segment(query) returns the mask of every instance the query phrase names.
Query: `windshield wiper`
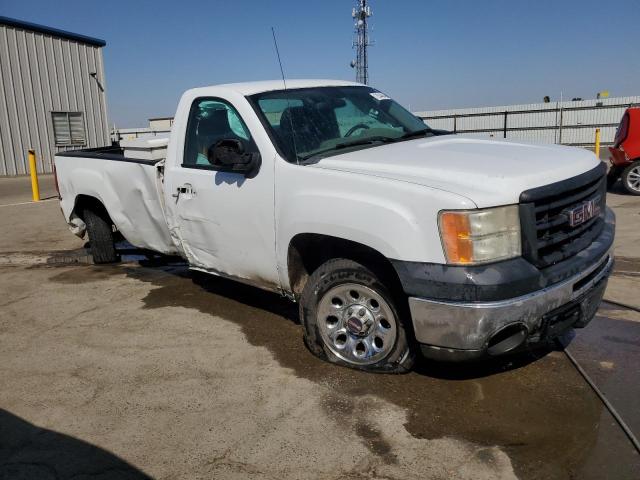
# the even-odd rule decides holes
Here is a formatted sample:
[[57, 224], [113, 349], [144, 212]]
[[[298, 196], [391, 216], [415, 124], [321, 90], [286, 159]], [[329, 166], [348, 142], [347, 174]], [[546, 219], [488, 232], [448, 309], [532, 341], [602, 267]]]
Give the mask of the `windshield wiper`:
[[370, 137], [364, 138], [352, 141], [353, 142], [347, 142], [339, 143], [335, 145], [334, 149], [339, 149], [348, 148], [352, 146], [365, 145], [377, 142], [388, 143], [394, 142], [398, 139], [396, 138], [384, 136], [372, 136]]
[[431, 128], [427, 127], [428, 128], [421, 129], [411, 132], [406, 133], [399, 137], [398, 136], [398, 140], [403, 140], [420, 137], [421, 136], [425, 136], [430, 133], [433, 134], [433, 130]]
[[304, 156], [300, 156], [299, 158], [304, 161], [318, 155], [329, 152], [343, 149], [358, 146], [367, 145], [375, 143], [388, 143], [395, 142], [397, 138], [388, 137], [384, 136], [372, 136], [370, 137], [364, 138], [356, 140], [349, 142], [345, 142], [339, 143], [329, 148], [317, 151]]

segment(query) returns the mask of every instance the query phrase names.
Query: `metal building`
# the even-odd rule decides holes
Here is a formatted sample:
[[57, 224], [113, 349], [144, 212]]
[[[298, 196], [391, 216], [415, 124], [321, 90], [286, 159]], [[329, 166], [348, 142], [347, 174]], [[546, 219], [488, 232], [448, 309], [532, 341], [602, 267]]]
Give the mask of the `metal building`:
[[107, 120], [105, 82], [102, 49], [106, 43], [102, 40], [0, 16], [0, 175], [20, 175], [28, 173], [27, 153], [30, 148], [35, 150], [39, 172], [51, 172], [54, 153], [63, 150], [103, 146], [110, 144]]

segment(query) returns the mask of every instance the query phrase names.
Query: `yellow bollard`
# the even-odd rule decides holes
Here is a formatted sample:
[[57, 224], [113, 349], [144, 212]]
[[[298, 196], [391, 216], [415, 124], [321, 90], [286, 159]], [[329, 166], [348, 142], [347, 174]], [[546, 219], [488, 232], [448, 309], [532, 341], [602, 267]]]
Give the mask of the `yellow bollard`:
[[600, 158], [600, 128], [596, 128], [595, 133], [595, 147], [594, 152], [596, 156], [596, 157]]
[[35, 152], [32, 148], [28, 152], [29, 167], [31, 179], [32, 193], [32, 197], [34, 202], [40, 201], [39, 184], [38, 182], [37, 171]]

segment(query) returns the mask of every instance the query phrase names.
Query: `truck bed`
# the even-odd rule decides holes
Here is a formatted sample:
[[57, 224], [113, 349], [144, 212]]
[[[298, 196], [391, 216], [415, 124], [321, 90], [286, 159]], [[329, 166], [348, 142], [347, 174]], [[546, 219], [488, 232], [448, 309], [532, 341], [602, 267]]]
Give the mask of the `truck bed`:
[[165, 218], [164, 212], [160, 172], [155, 166], [159, 161], [126, 158], [121, 147], [113, 146], [63, 152], [55, 155], [54, 159], [63, 213], [67, 222], [73, 224], [78, 213], [74, 209], [81, 196], [93, 197], [103, 204], [116, 227], [129, 242], [134, 246], [168, 254], [176, 253]]
[[125, 157], [123, 148], [116, 145], [114, 146], [110, 146], [94, 148], [75, 150], [57, 153], [56, 156], [65, 157], [75, 157], [96, 159], [111, 160], [132, 163], [138, 163], [146, 165], [155, 165], [159, 160], [147, 160]]

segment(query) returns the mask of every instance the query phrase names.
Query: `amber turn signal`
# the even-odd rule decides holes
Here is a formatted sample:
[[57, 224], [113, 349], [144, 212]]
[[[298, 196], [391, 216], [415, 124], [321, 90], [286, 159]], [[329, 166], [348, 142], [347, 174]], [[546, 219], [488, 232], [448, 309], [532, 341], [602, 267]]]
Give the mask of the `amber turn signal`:
[[453, 264], [477, 264], [488, 263], [515, 257], [521, 254], [520, 226], [518, 205], [474, 210], [444, 211], [440, 212], [439, 225], [443, 249], [448, 263]]
[[464, 264], [471, 263], [473, 259], [473, 249], [469, 221], [468, 217], [466, 213], [452, 212], [445, 212], [440, 216], [442, 239], [449, 263], [457, 263]]

